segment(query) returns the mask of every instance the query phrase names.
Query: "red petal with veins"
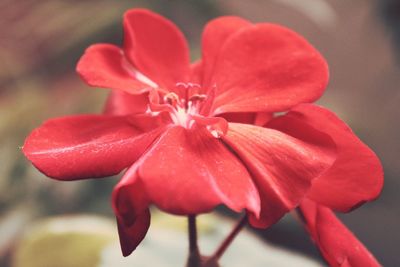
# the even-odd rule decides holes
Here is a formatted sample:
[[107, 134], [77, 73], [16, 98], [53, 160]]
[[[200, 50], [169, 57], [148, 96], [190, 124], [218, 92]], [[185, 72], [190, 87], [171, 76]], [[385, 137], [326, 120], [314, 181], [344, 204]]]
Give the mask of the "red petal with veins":
[[147, 111], [149, 103], [149, 98], [148, 94], [133, 95], [125, 92], [116, 91], [112, 91], [109, 95], [106, 102], [105, 106], [104, 113], [110, 115], [124, 115], [139, 114], [144, 113]]
[[[201, 61], [199, 60], [190, 65], [191, 72], [190, 79], [191, 82], [197, 84], [201, 85], [202, 83], [203, 69], [203, 65]], [[198, 94], [205, 93], [206, 92], [199, 91]]]
[[150, 129], [154, 126], [151, 118], [142, 116], [134, 117], [124, 117], [93, 115], [80, 115], [49, 120], [30, 134], [26, 140], [23, 149], [25, 155], [41, 172], [50, 177], [61, 180], [72, 180], [108, 176], [117, 174], [135, 161], [161, 132], [163, 128]]
[[226, 113], [219, 115], [224, 118], [229, 122], [252, 124], [258, 126], [263, 126], [274, 117], [272, 113], [261, 113], [263, 112], [255, 113], [245, 112], [241, 112], [239, 113]]
[[211, 84], [216, 84], [218, 89], [216, 100], [214, 104], [214, 114], [218, 114], [230, 112], [273, 112], [284, 111], [300, 103], [313, 102], [321, 96], [327, 84], [328, 78], [328, 68], [324, 59], [304, 38], [289, 29], [274, 24], [259, 24], [246, 27], [235, 34], [223, 45], [217, 59]]
[[91, 86], [98, 87], [121, 90], [125, 91], [131, 94], [140, 94], [149, 90], [150, 86], [137, 80], [134, 69], [127, 60], [121, 49], [117, 46], [106, 44], [97, 44], [89, 47], [79, 61], [76, 69], [78, 73], [85, 82]]
[[324, 134], [305, 124], [302, 125], [302, 134], [291, 136], [273, 129], [264, 128], [245, 124], [229, 123], [229, 128], [228, 133], [222, 138], [237, 154], [247, 167], [252, 176], [260, 194], [261, 202], [261, 214], [259, 219], [250, 215], [250, 223], [256, 227], [267, 227], [271, 225], [281, 218], [285, 213], [291, 210], [298, 205], [311, 186], [312, 180], [317, 177], [331, 165], [334, 160], [335, 152], [335, 147], [330, 138]]
[[213, 74], [214, 66], [222, 46], [223, 46], [228, 39], [232, 35], [245, 27], [252, 25], [250, 22], [241, 18], [232, 16], [226, 16], [224, 17], [220, 17], [210, 21], [205, 27], [203, 32], [202, 39], [202, 50], [203, 72], [203, 83], [206, 87], [211, 86], [209, 82]]
[[181, 32], [172, 22], [161, 16], [148, 10], [142, 9], [133, 9], [125, 13], [124, 18], [124, 50], [127, 56], [136, 67], [153, 81], [166, 88], [173, 88], [176, 82], [186, 82], [190, 75], [189, 54], [188, 46], [184, 36]]
[[199, 128], [190, 130], [177, 126], [167, 131], [140, 160], [138, 174], [150, 200], [163, 210], [170, 213], [183, 215], [209, 212], [217, 205], [224, 204], [236, 212], [246, 209], [257, 218], [260, 209], [259, 196], [250, 176], [246, 169], [242, 164], [223, 144], [219, 139], [215, 138], [204, 128]]
[[[334, 114], [327, 109], [314, 105], [308, 104], [304, 104], [296, 107], [284, 117], [271, 121], [268, 127], [272, 127], [285, 132], [298, 130], [291, 126], [292, 120], [299, 120], [310, 125], [329, 135], [335, 143], [337, 148], [337, 158], [330, 169], [313, 182], [313, 186], [308, 194], [308, 197], [319, 203], [339, 211], [347, 212], [365, 202], [373, 200], [380, 194], [383, 184], [383, 171], [379, 160], [373, 151], [360, 141], [360, 139], [353, 133], [349, 127]], [[336, 194], [332, 194], [332, 192], [340, 192], [340, 195]]]
[[305, 199], [301, 204], [299, 208], [305, 223], [305, 225], [312, 238], [320, 250], [322, 255], [331, 267], [377, 267], [381, 266], [375, 258], [353, 234], [340, 222], [329, 208], [317, 204], [311, 200]]

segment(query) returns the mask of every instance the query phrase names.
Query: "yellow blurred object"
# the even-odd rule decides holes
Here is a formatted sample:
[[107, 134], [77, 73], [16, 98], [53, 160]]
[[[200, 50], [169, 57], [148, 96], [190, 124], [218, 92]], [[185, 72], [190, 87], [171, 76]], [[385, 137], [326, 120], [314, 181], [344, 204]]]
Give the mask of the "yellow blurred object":
[[12, 267], [94, 267], [98, 266], [103, 248], [111, 242], [116, 241], [117, 237], [115, 226], [110, 220], [95, 216], [79, 215], [75, 216], [63, 216], [40, 221], [29, 230], [16, 249], [13, 260]]
[[[155, 208], [152, 212], [152, 223], [151, 227], [162, 228], [178, 231], [187, 232], [187, 218], [184, 216], [175, 216], [167, 214], [163, 212], [159, 212]], [[201, 214], [201, 216], [197, 216], [197, 230], [199, 231], [199, 235], [205, 234], [209, 234], [216, 230], [216, 226], [220, 218], [214, 214], [209, 213], [207, 214]]]

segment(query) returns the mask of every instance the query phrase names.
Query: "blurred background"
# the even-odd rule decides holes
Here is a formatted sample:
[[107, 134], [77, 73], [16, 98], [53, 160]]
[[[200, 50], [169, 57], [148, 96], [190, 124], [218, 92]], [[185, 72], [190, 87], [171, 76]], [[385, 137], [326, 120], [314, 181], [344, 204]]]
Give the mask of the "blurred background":
[[[23, 266], [58, 267], [62, 265], [40, 265], [28, 264], [23, 260], [40, 256], [52, 248], [52, 243], [44, 242], [45, 249], [36, 246], [36, 252], [29, 249], [29, 244], [39, 237], [50, 223], [42, 218], [79, 214], [94, 214], [102, 218], [82, 217], [74, 224], [66, 222], [68, 226], [97, 225], [104, 236], [92, 242], [98, 245], [116, 237], [110, 204], [110, 193], [118, 178], [71, 182], [59, 182], [46, 178], [31, 166], [23, 156], [20, 150], [26, 136], [45, 119], [68, 114], [101, 112], [107, 91], [91, 89], [84, 84], [74, 72], [76, 62], [90, 44], [102, 42], [120, 44], [122, 37], [122, 15], [125, 10], [134, 7], [146, 7], [158, 12], [174, 21], [184, 32], [191, 44], [193, 60], [200, 56], [199, 46], [202, 28], [208, 20], [220, 15], [237, 15], [255, 22], [267, 21], [281, 24], [293, 29], [308, 39], [326, 58], [330, 66], [331, 76], [329, 87], [319, 103], [331, 109], [347, 122], [360, 138], [374, 150], [383, 162], [386, 181], [381, 197], [374, 202], [365, 205], [349, 214], [339, 215], [344, 222], [373, 253], [384, 266], [400, 266], [398, 251], [400, 244], [400, 210], [399, 206], [400, 166], [399, 158], [400, 144], [399, 106], [400, 102], [400, 0], [360, 0], [346, 1], [324, 0], [162, 0], [0, 0], [0, 266]], [[316, 250], [302, 228], [290, 218], [284, 218], [281, 222], [267, 230], [256, 233], [274, 247], [298, 253], [323, 264]], [[175, 219], [155, 216], [161, 226]], [[78, 262], [66, 266], [78, 267]], [[85, 267], [96, 266], [84, 263]]]

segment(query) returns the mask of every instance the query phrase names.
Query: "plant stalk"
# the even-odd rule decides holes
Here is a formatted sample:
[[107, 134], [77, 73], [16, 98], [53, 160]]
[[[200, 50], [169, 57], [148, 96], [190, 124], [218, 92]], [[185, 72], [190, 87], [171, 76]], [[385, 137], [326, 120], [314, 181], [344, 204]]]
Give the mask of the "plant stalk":
[[225, 240], [224, 240], [216, 251], [210, 258], [216, 262], [218, 261], [232, 242], [238, 234], [243, 228], [246, 225], [247, 221], [247, 215], [244, 215], [237, 223]]

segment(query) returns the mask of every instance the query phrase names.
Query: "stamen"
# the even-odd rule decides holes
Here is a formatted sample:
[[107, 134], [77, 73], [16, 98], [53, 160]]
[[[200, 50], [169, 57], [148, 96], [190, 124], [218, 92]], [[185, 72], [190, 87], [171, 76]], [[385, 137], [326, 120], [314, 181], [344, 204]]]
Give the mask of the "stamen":
[[196, 94], [192, 95], [189, 99], [189, 101], [194, 102], [200, 101], [200, 102], [205, 100], [207, 97], [207, 95], [203, 94]]
[[183, 100], [184, 100], [183, 102], [187, 101], [189, 97], [193, 95], [198, 93], [201, 90], [202, 86], [196, 83], [189, 83], [179, 82], [175, 84], [175, 86], [179, 92], [180, 92], [185, 96]]
[[170, 92], [164, 96], [164, 102], [169, 104], [175, 107], [180, 102], [179, 100], [179, 96], [173, 92]]
[[194, 88], [201, 89], [201, 85], [200, 85], [196, 83], [188, 83], [189, 87]]
[[208, 117], [210, 111], [215, 97], [216, 86], [211, 87], [206, 94], [202, 94], [201, 86], [199, 84], [178, 82], [180, 83], [176, 83], [176, 90], [173, 92], [166, 92], [155, 89], [150, 91], [149, 98], [150, 100], [148, 113], [157, 114], [161, 112], [168, 112], [173, 123], [188, 129], [192, 128], [196, 124], [203, 127], [208, 130], [211, 135], [216, 138], [220, 138], [225, 135], [228, 129], [228, 124], [226, 120], [220, 117]]
[[166, 111], [172, 113], [170, 112], [174, 112], [174, 108], [169, 104], [161, 104], [160, 101], [158, 92], [156, 90], [152, 90], [149, 94], [149, 109], [153, 112], [159, 112]]
[[206, 95], [202, 94], [194, 94], [196, 95], [192, 95], [189, 99], [187, 107], [187, 112], [190, 114], [198, 114], [198, 113], [200, 109], [200, 105], [207, 97]]
[[201, 85], [194, 83], [189, 83], [179, 82], [174, 85], [177, 87], [182, 87], [186, 89], [192, 88], [196, 88], [200, 89], [201, 87]]
[[174, 85], [177, 87], [182, 87], [186, 89], [188, 88], [188, 87], [187, 83], [179, 82]]

